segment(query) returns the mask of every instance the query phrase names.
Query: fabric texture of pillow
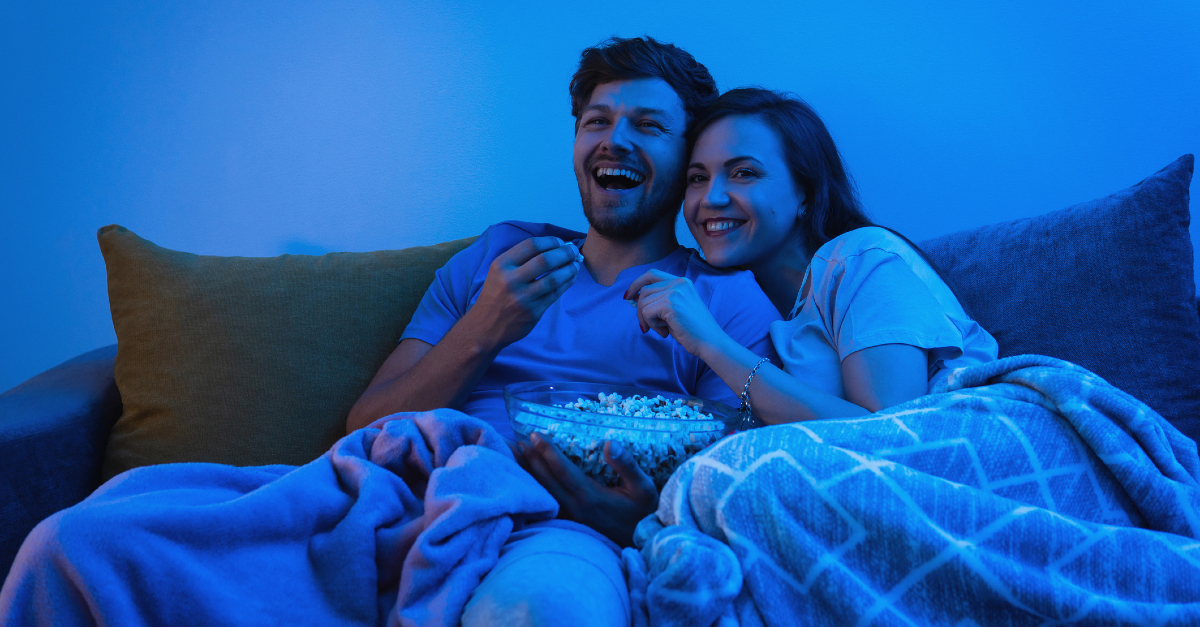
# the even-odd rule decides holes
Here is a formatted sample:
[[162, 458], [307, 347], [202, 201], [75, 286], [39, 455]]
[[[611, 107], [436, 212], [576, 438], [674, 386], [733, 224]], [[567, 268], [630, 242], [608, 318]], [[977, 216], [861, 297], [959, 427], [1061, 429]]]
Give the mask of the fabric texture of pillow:
[[1192, 244], [1189, 235], [1189, 187], [1193, 171], [1193, 155], [1186, 155], [1131, 188], [1056, 212], [947, 235], [919, 243], [950, 280], [972, 316], [998, 340], [1001, 356], [1034, 353], [1061, 358], [1085, 367], [1152, 407], [1188, 436], [1200, 441], [1200, 321], [1196, 302]]
[[238, 465], [303, 464], [317, 458], [344, 434], [348, 412], [393, 348], [438, 268], [475, 238], [422, 247], [363, 253], [332, 253], [319, 256], [291, 255], [269, 258], [201, 256], [162, 248], [117, 225], [100, 228], [98, 238], [107, 269], [110, 304], [118, 345], [114, 374], [124, 411], [110, 434], [102, 475], [106, 479], [133, 467], [172, 462], [199, 461]]

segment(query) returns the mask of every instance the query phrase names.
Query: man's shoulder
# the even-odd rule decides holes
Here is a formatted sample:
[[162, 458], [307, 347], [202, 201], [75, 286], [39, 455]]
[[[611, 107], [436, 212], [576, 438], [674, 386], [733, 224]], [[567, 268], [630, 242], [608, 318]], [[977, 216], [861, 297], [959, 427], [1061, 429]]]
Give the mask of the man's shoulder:
[[693, 249], [688, 249], [690, 253], [686, 263], [685, 276], [697, 284], [708, 284], [725, 290], [735, 286], [754, 284], [757, 290], [757, 285], [754, 281], [753, 275], [750, 271], [730, 268], [720, 268], [713, 266], [703, 259], [699, 252]]
[[750, 271], [730, 268], [718, 268], [706, 262], [697, 251], [692, 250], [686, 266], [685, 276], [692, 281], [699, 291], [711, 294], [709, 305], [714, 312], [731, 307], [736, 310], [752, 311], [768, 319], [777, 319], [780, 315], [763, 292]]
[[446, 268], [454, 268], [464, 272], [468, 268], [479, 268], [486, 267], [496, 257], [502, 254], [517, 244], [532, 237], [555, 236], [567, 241], [584, 237], [581, 233], [551, 224], [511, 220], [489, 225], [476, 240], [447, 263]]
[[506, 249], [519, 242], [531, 237], [552, 236], [568, 241], [584, 237], [583, 233], [548, 223], [537, 223], [514, 220], [510, 220], [490, 225], [479, 238], [489, 240], [497, 244], [507, 244], [504, 248]]
[[718, 268], [706, 262], [697, 251], [692, 250], [684, 275], [693, 282], [699, 294], [706, 298], [709, 309], [720, 325], [737, 340], [744, 344], [765, 341], [768, 325], [781, 318], [779, 312], [763, 292], [750, 271], [728, 268]]

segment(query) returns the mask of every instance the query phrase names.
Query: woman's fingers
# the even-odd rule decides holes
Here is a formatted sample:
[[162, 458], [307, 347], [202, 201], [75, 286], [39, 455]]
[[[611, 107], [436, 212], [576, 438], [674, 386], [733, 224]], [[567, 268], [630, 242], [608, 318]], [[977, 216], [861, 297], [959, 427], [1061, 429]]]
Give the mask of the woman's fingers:
[[668, 292], [661, 291], [650, 295], [640, 297], [638, 303], [638, 315], [643, 333], [652, 329], [665, 338], [670, 333], [669, 316], [674, 312], [670, 311], [671, 306]]
[[656, 269], [652, 269], [635, 279], [626, 291], [623, 297], [626, 300], [633, 300], [645, 286], [652, 284], [679, 278], [679, 277]]

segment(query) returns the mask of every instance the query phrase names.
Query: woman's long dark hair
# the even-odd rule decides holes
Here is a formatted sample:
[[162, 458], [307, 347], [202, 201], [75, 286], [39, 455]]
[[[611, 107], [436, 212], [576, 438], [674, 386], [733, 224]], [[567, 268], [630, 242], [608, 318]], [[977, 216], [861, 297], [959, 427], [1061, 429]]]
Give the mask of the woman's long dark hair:
[[875, 226], [886, 229], [899, 237], [915, 250], [945, 282], [961, 305], [965, 306], [947, 277], [920, 247], [896, 230], [873, 223], [863, 210], [853, 180], [844, 166], [838, 150], [827, 128], [813, 109], [799, 97], [761, 88], [750, 87], [733, 89], [724, 93], [703, 112], [689, 129], [687, 140], [689, 155], [701, 133], [715, 122], [733, 115], [755, 116], [772, 129], [780, 140], [792, 180], [805, 194], [805, 208], [799, 218], [804, 243], [810, 255], [827, 242], [840, 235], [862, 227]]

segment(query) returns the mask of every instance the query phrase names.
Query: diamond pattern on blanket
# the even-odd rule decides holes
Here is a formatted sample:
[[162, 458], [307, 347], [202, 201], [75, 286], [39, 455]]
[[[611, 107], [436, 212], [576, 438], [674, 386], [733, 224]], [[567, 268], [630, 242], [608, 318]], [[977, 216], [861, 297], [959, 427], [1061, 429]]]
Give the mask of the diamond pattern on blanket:
[[[958, 371], [939, 392], [867, 417], [767, 427], [729, 437], [683, 465], [663, 490], [658, 513], [640, 524], [634, 540], [642, 547], [658, 534], [688, 528], [727, 543], [735, 558], [713, 551], [711, 559], [735, 559], [743, 577], [742, 590], [723, 612], [730, 624], [915, 625], [1200, 624], [1200, 482], [1200, 464], [1195, 445], [1149, 408], [1079, 367], [1046, 357], [1022, 356]], [[671, 592], [648, 580], [645, 599]], [[652, 558], [642, 551], [648, 572], [654, 572]]]

